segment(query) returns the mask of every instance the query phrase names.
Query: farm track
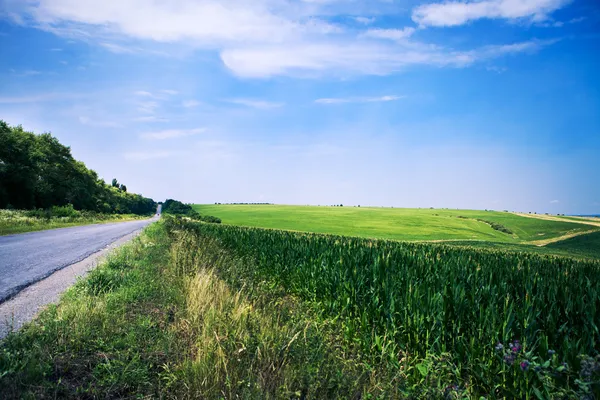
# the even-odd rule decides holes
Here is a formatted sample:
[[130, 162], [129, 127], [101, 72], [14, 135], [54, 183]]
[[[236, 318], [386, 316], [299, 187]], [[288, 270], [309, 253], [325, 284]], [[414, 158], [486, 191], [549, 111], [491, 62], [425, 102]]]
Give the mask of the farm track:
[[587, 219], [581, 218], [581, 221], [570, 219], [564, 219], [557, 217], [546, 215], [540, 215], [536, 214], [534, 215], [530, 214], [518, 213], [513, 214], [524, 217], [544, 220], [564, 222], [570, 222], [580, 224], [595, 226], [600, 227], [600, 221], [598, 222]]
[[598, 229], [587, 231], [581, 232], [577, 232], [564, 235], [559, 237], [548, 239], [532, 241], [526, 244], [534, 245], [539, 247], [543, 247], [549, 244], [555, 243], [570, 239], [574, 237], [590, 234], [598, 231]]

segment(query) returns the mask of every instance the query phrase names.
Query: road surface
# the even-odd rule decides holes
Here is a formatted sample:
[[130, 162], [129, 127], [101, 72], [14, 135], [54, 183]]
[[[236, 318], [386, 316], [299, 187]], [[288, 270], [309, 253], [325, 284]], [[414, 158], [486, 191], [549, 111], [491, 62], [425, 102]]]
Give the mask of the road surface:
[[76, 263], [101, 250], [115, 241], [144, 227], [157, 220], [158, 216], [151, 219], [125, 222], [81, 226], [48, 230], [0, 237], [0, 304], [15, 295], [28, 286], [49, 276], [54, 272]]

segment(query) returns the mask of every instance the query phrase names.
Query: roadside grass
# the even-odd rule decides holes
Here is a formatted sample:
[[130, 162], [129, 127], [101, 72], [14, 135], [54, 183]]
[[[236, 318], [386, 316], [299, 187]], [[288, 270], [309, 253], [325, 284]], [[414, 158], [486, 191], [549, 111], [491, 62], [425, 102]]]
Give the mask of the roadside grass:
[[222, 279], [220, 273], [242, 269], [243, 260], [233, 257], [215, 242], [175, 232], [168, 236], [163, 223], [156, 223], [147, 228], [141, 236], [123, 248], [66, 292], [58, 305], [49, 306], [36, 320], [0, 342], [0, 398], [161, 398], [360, 398], [369, 393], [394, 393], [400, 398], [400, 374], [367, 362], [358, 351], [338, 338], [339, 325], [334, 321], [322, 321], [308, 307], [276, 287], [269, 285], [246, 287], [237, 279], [235, 287]]
[[134, 393], [152, 395], [165, 386], [162, 377], [164, 364], [184, 353], [177, 346], [176, 333], [169, 329], [178, 305], [184, 301], [177, 281], [163, 279], [163, 272], [168, 262], [168, 241], [161, 227], [154, 223], [131, 244], [125, 246], [63, 295], [59, 304], [48, 307], [34, 322], [27, 325], [18, 333], [9, 335], [0, 345], [0, 398], [95, 398], [99, 397], [120, 398]]
[[34, 210], [10, 210], [0, 209], [0, 236], [43, 230], [93, 224], [128, 221], [148, 218], [148, 216], [143, 216], [132, 214], [106, 214], [91, 212], [77, 212], [77, 214], [66, 216], [60, 215], [56, 216], [49, 212]]
[[[194, 205], [193, 208], [201, 214], [217, 215], [225, 224], [331, 234], [406, 241], [451, 240], [483, 240], [491, 242], [512, 243], [524, 243], [537, 240], [555, 238], [571, 233], [587, 231], [595, 228], [581, 223], [566, 221], [556, 221], [528, 218], [507, 212], [443, 209], [413, 209], [391, 208], [346, 207], [291, 206], [277, 205]], [[508, 233], [493, 229], [493, 224], [507, 228]]]

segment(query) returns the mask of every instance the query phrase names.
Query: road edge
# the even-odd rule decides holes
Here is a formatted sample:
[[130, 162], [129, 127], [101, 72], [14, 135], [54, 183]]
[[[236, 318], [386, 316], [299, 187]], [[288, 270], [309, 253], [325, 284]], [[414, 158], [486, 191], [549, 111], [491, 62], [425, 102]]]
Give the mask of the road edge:
[[55, 271], [46, 277], [29, 285], [0, 304], [0, 340], [4, 339], [8, 334], [19, 330], [22, 326], [31, 321], [49, 304], [57, 303], [64, 292], [74, 284], [79, 278], [83, 277], [97, 266], [112, 252], [137, 237], [147, 226], [119, 238], [100, 250], [79, 261]]

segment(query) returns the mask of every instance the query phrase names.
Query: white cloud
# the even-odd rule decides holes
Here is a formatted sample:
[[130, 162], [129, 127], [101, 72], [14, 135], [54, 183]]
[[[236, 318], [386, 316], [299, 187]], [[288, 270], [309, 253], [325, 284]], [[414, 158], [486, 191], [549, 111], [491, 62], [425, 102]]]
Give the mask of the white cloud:
[[549, 204], [557, 204], [561, 202], [558, 200], [553, 200], [549, 202], [551, 203]]
[[167, 151], [155, 151], [153, 152], [132, 152], [124, 153], [123, 156], [126, 160], [135, 161], [146, 161], [151, 160], [162, 159], [172, 157], [177, 155], [179, 153]]
[[284, 103], [272, 102], [262, 100], [254, 99], [230, 99], [225, 101], [230, 103], [244, 106], [259, 109], [270, 109], [279, 108], [285, 105]]
[[568, 4], [572, 0], [485, 0], [483, 1], [452, 1], [421, 5], [413, 10], [412, 19], [422, 27], [429, 26], [458, 26], [474, 20], [486, 18], [491, 19], [506, 19], [513, 20], [526, 18], [537, 22], [547, 19], [548, 15]]
[[[96, 43], [116, 54], [167, 54], [162, 49], [174, 49], [173, 44], [218, 52], [223, 63], [236, 75], [243, 77], [264, 78], [278, 75], [311, 76], [327, 74], [345, 75], [358, 74], [384, 75], [397, 72], [408, 66], [420, 65], [462, 67], [469, 65], [479, 59], [478, 50], [456, 51], [408, 41], [415, 28], [393, 29], [371, 29], [361, 32], [328, 22], [333, 17], [348, 17], [353, 6], [360, 6], [362, 15], [386, 15], [378, 11], [395, 10], [392, 5], [379, 2], [374, 6], [367, 1], [315, 0], [291, 1], [263, 0], [178, 0], [149, 2], [145, 0], [29, 0], [9, 2], [8, 11], [17, 23], [32, 25], [60, 35]], [[485, 0], [477, 2], [452, 2], [429, 4], [414, 9], [413, 19], [423, 26], [457, 25], [479, 18], [529, 18], [540, 22], [551, 12], [565, 4], [569, 0]], [[368, 25], [374, 22], [374, 17], [352, 17], [360, 24]]]
[[147, 101], [145, 102], [140, 102], [138, 105], [137, 110], [140, 112], [150, 114], [154, 113], [155, 111], [159, 106], [159, 104], [155, 101]]
[[369, 25], [375, 22], [377, 20], [373, 17], [354, 17], [353, 19], [357, 22], [364, 25]]
[[315, 100], [315, 103], [322, 104], [333, 104], [356, 103], [364, 103], [385, 102], [389, 102], [398, 100], [403, 98], [406, 96], [397, 96], [387, 95], [389, 96], [373, 97], [360, 97], [338, 98], [323, 98]]
[[141, 138], [149, 140], [163, 140], [184, 137], [196, 135], [202, 133], [207, 130], [203, 128], [196, 128], [198, 129], [181, 130], [175, 129], [143, 133], [140, 136]]
[[136, 52], [135, 50], [129, 47], [124, 46], [112, 43], [108, 43], [104, 42], [99, 45], [112, 52], [116, 54], [132, 54]]
[[363, 35], [365, 37], [369, 37], [373, 38], [382, 39], [394, 40], [396, 41], [405, 39], [411, 36], [415, 32], [415, 28], [410, 27], [406, 27], [402, 29], [370, 29], [366, 31]]
[[151, 92], [145, 91], [140, 91], [142, 90], [134, 92], [134, 94], [138, 96], [149, 97], [153, 97], [153, 94]]
[[95, 127], [114, 128], [122, 127], [123, 126], [119, 123], [112, 121], [102, 120], [98, 120], [92, 119], [86, 116], [82, 116], [78, 117], [79, 122], [83, 125]]
[[168, 90], [164, 89], [166, 90], [161, 90], [161, 94], [162, 93], [169, 95], [177, 95], [179, 92], [175, 90]]
[[486, 69], [487, 71], [494, 72], [500, 74], [501, 74], [507, 71], [507, 68], [503, 67], [493, 66], [487, 66]]
[[182, 106], [185, 108], [193, 108], [198, 106], [202, 104], [198, 101], [194, 100], [186, 100], [182, 102]]
[[138, 117], [133, 119], [133, 121], [138, 122], [159, 122], [164, 123], [169, 122], [169, 119], [165, 118], [158, 117], [154, 116], [146, 116], [142, 117]]
[[25, 77], [34, 76], [42, 74], [42, 72], [37, 70], [29, 70], [17, 71], [13, 69], [10, 70], [10, 71], [13, 76], [21, 77]]
[[386, 75], [414, 65], [427, 65], [441, 67], [465, 67], [477, 61], [525, 51], [535, 51], [556, 41], [539, 41], [534, 40], [512, 44], [488, 46], [469, 51], [454, 51], [416, 43], [402, 44], [357, 42], [348, 44], [314, 43], [306, 43], [295, 46], [275, 46], [249, 47], [222, 51], [221, 57], [225, 65], [237, 75], [243, 77], [263, 78], [279, 75], [303, 75], [327, 72], [342, 75], [353, 74]]
[[82, 96], [78, 94], [70, 93], [44, 93], [42, 94], [32, 95], [28, 96], [12, 97], [0, 97], [0, 104], [13, 104], [32, 103], [36, 103], [52, 101], [57, 101], [77, 98]]

